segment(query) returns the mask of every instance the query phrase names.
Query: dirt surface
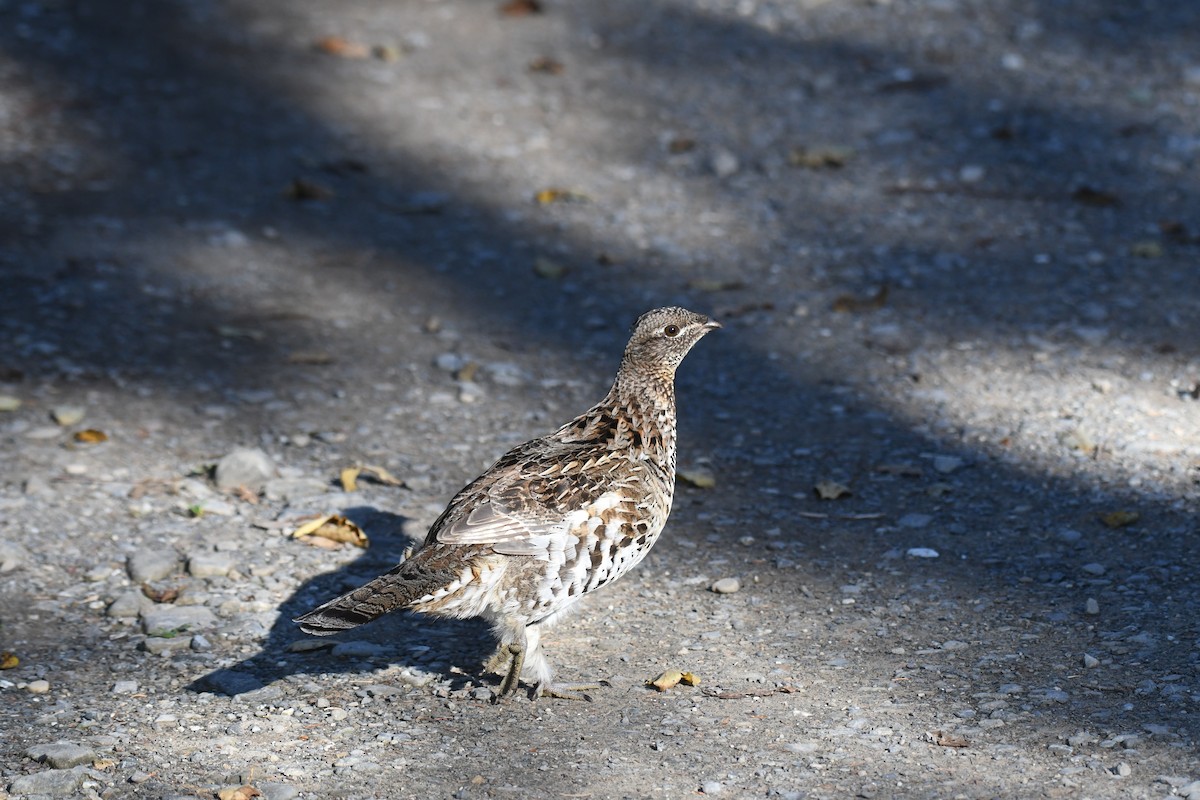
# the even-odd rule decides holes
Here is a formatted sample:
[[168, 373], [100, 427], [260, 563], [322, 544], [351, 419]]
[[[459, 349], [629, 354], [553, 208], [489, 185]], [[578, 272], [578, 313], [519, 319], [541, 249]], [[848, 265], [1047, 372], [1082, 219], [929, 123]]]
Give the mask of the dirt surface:
[[[271, 800], [291, 798], [673, 798], [693, 796], [815, 798], [1200, 798], [1200, 534], [1196, 522], [1200, 472], [1200, 5], [1188, 0], [735, 0], [501, 3], [490, 0], [372, 2], [0, 0], [0, 408], [0, 652], [0, 797], [211, 797], [250, 784]], [[709, 488], [681, 482], [668, 530], [650, 558], [543, 639], [561, 681], [599, 683], [588, 701], [489, 702], [495, 685], [477, 666], [493, 645], [485, 625], [393, 616], [308, 652], [289, 618], [390, 566], [458, 489], [510, 446], [570, 419], [607, 390], [629, 325], [646, 308], [675, 303], [718, 316], [726, 328], [699, 345], [679, 374], [681, 467]], [[287, 536], [306, 515], [337, 512], [363, 526], [371, 548], [320, 549]], [[211, 466], [241, 448], [264, 450], [272, 463], [248, 493], [220, 490]], [[406, 484], [338, 485], [341, 469], [381, 465]], [[668, 668], [696, 673], [701, 684], [657, 692], [644, 684]]]

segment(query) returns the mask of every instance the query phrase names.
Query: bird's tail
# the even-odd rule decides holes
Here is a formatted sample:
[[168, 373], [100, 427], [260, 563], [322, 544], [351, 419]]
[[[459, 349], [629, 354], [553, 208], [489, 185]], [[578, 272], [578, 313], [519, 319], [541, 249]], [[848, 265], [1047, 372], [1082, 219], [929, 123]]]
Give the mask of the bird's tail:
[[424, 560], [418, 557], [404, 562], [361, 587], [330, 601], [294, 619], [305, 633], [320, 636], [330, 635], [362, 625], [390, 611], [409, 607], [416, 601], [446, 585], [451, 578], [440, 570], [430, 570], [420, 563]]

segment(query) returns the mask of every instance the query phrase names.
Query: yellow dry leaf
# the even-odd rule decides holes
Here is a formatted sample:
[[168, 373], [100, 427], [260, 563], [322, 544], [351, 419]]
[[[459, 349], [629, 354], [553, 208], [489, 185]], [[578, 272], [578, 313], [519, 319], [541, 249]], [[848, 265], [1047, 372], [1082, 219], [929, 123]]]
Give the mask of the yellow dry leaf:
[[354, 467], [342, 469], [340, 473], [340, 481], [345, 492], [355, 492], [357, 489], [357, 479], [361, 471], [359, 468]]
[[548, 188], [539, 191], [535, 194], [534, 198], [537, 203], [541, 205], [547, 205], [555, 203], [570, 202], [585, 202], [589, 199], [587, 195], [572, 190], [557, 188]]
[[826, 500], [833, 500], [853, 495], [851, 490], [846, 486], [835, 481], [820, 481], [815, 484], [814, 491], [819, 499]]
[[716, 483], [714, 472], [704, 467], [696, 467], [696, 468], [685, 470], [680, 470], [677, 474], [680, 479], [689, 484], [695, 487], [703, 489], [710, 489], [715, 487]]
[[22, 404], [22, 402], [19, 398], [9, 395], [0, 395], [0, 412], [10, 412], [18, 410]]
[[369, 541], [366, 535], [358, 525], [340, 515], [322, 515], [301, 526], [291, 534], [294, 539], [309, 536], [314, 536], [334, 542], [347, 543], [364, 549], [369, 546]]
[[294, 351], [287, 356], [287, 363], [295, 365], [314, 365], [321, 366], [331, 364], [334, 360], [333, 356], [328, 353], [321, 351]]
[[683, 672], [681, 675], [681, 683], [688, 686], [698, 686], [700, 683], [700, 678], [692, 672]]
[[17, 668], [20, 664], [20, 658], [13, 653], [5, 651], [5, 652], [0, 653], [0, 670], [7, 670]]
[[405, 486], [404, 481], [395, 477], [392, 473], [383, 467], [371, 465], [363, 465], [359, 468], [362, 472], [371, 476], [380, 482], [386, 485], [397, 486]]
[[679, 684], [683, 679], [683, 673], [678, 670], [666, 670], [657, 677], [650, 681], [646, 684], [661, 692], [665, 691]]
[[536, 257], [534, 264], [534, 271], [537, 276], [547, 279], [558, 279], [564, 276], [567, 271], [566, 267], [556, 261], [543, 257]]
[[479, 369], [479, 363], [472, 361], [467, 363], [455, 373], [455, 380], [462, 382], [472, 382]]
[[97, 758], [92, 763], [92, 768], [98, 770], [107, 770], [115, 767], [117, 761], [110, 759], [105, 759]]
[[85, 429], [75, 433], [73, 437], [76, 442], [91, 444], [94, 443], [99, 443], [107, 441], [109, 437], [103, 431], [96, 429]]
[[219, 790], [217, 793], [219, 800], [251, 800], [251, 798], [262, 796], [262, 792], [256, 788], [248, 785], [244, 785], [239, 787], [229, 787]]
[[315, 49], [325, 54], [346, 59], [365, 59], [371, 55], [371, 48], [365, 44], [351, 41], [339, 36], [327, 36], [317, 40], [314, 44]]
[[1137, 511], [1122, 510], [1118, 510], [1103, 514], [1100, 518], [1103, 524], [1110, 528], [1116, 529], [1130, 525], [1136, 522], [1140, 519], [1140, 515]]
[[57, 424], [63, 427], [69, 427], [81, 421], [85, 415], [85, 408], [77, 406], [64, 405], [54, 407], [51, 411], [51, 417]]

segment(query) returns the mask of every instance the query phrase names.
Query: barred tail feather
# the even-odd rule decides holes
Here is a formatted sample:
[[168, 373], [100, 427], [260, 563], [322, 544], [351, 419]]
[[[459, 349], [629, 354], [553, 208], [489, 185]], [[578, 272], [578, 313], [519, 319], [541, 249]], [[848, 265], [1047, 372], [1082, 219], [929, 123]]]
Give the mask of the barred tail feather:
[[449, 582], [448, 575], [438, 570], [429, 570], [415, 559], [403, 563], [361, 587], [328, 602], [294, 619], [305, 633], [318, 636], [327, 636], [365, 624], [388, 612], [406, 607]]

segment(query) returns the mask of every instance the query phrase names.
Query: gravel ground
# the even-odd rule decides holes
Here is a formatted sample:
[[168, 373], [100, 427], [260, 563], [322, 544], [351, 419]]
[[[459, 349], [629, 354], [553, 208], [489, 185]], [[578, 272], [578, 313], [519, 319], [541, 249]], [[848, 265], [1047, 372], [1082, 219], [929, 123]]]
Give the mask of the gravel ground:
[[[591, 2], [219, 0], [0, 2], [0, 651], [0, 797], [152, 797], [293, 798], [671, 798], [695, 796], [813, 798], [1200, 798], [1200, 530], [1200, 269], [1200, 6], [1188, 0], [679, 0]], [[288, 619], [393, 564], [458, 489], [510, 446], [571, 418], [607, 390], [628, 326], [642, 310], [671, 302], [716, 315], [727, 327], [698, 346], [680, 374], [682, 482], [664, 540], [636, 572], [594, 597], [544, 640], [562, 681], [600, 683], [589, 701], [490, 702], [496, 683], [478, 670], [492, 643], [485, 626], [396, 615], [310, 650]], [[316, 547], [288, 536], [309, 514], [341, 513], [368, 533], [370, 549]], [[362, 479], [346, 493], [339, 471], [360, 464], [384, 466], [403, 486]], [[669, 668], [695, 673], [700, 685], [657, 692], [644, 684]]]

